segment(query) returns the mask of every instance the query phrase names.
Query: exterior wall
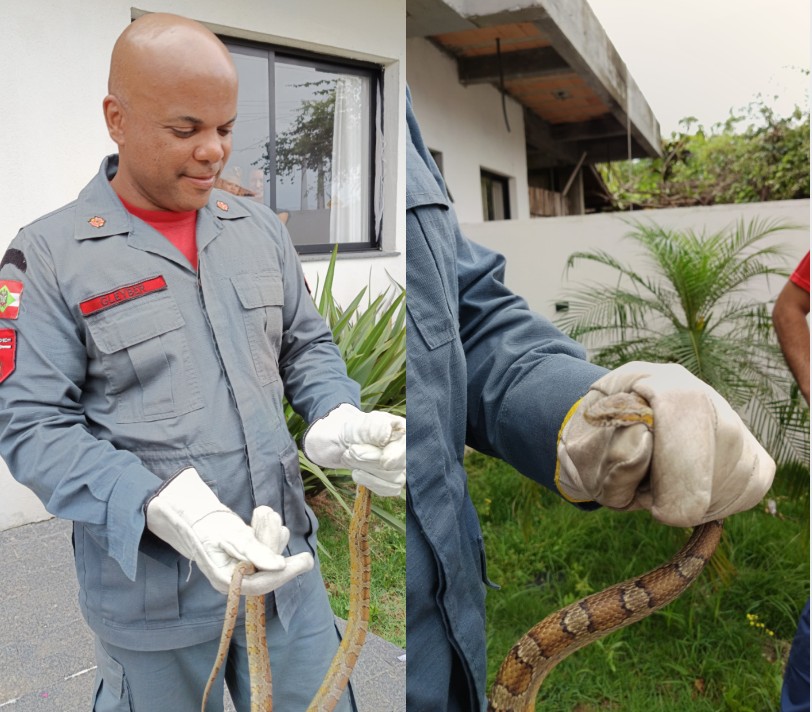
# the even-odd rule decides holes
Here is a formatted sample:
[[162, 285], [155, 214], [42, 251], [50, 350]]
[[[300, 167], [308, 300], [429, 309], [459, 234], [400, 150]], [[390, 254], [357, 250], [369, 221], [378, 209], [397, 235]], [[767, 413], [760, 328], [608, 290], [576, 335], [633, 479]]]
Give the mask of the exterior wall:
[[[244, 0], [238, 4], [209, 0], [152, 0], [134, 10], [126, 0], [91, 0], [81, 3], [56, 3], [43, 0], [8, 5], [0, 25], [0, 63], [15, 70], [6, 75], [6, 106], [14, 109], [4, 114], [0, 148], [7, 168], [0, 180], [5, 205], [0, 217], [0, 249], [4, 249], [22, 225], [70, 201], [97, 171], [102, 157], [115, 151], [104, 124], [101, 106], [105, 93], [110, 54], [114, 41], [132, 17], [147, 11], [168, 11], [192, 17], [227, 35], [315, 51], [336, 56], [384, 64], [384, 171], [388, 171], [384, 197], [384, 247], [388, 255], [369, 259], [348, 259], [336, 279], [340, 297], [348, 299], [355, 295], [357, 285], [369, 283], [371, 267], [375, 291], [389, 283], [386, 273], [405, 283], [404, 140], [403, 109], [405, 42], [405, 0], [383, 3], [367, 0], [340, 4], [324, 0], [312, 0], [303, 11], [299, 5], [281, 0]], [[307, 279], [314, 285], [327, 260], [306, 260]]]
[[[6, 167], [0, 180], [4, 207], [0, 215], [0, 252], [4, 250], [21, 226], [74, 199], [82, 187], [95, 175], [102, 157], [116, 150], [106, 131], [102, 113], [110, 54], [116, 38], [132, 18], [148, 11], [165, 11], [192, 17], [227, 35], [378, 63], [384, 66], [384, 186], [383, 254], [341, 257], [333, 287], [340, 301], [348, 302], [365, 284], [376, 294], [390, 284], [390, 276], [405, 285], [405, 211], [404, 120], [405, 0], [382, 3], [372, 0], [354, 0], [350, 3], [313, 0], [306, 6], [281, 0], [243, 0], [237, 4], [213, 0], [148, 0], [136, 10], [126, 0], [90, 0], [80, 3], [62, 3], [45, 0], [31, 0], [25, 3], [7, 3], [0, 26], [0, 65], [15, 68], [5, 73], [3, 131], [0, 135], [0, 150]], [[49, 516], [29, 490], [16, 484], [0, 461], [0, 485], [5, 493], [0, 504], [0, 530]], [[303, 266], [310, 285], [323, 282], [327, 259], [308, 259]]]
[[461, 222], [483, 222], [480, 169], [511, 177], [511, 216], [515, 219], [529, 219], [526, 151], [522, 108], [514, 99], [506, 98], [511, 133], [507, 133], [502, 112], [502, 101], [499, 91], [488, 85], [461, 86], [458, 79], [456, 62], [424, 38], [407, 39], [407, 78], [412, 95], [413, 104], [427, 147], [443, 153], [443, 173], [454, 201], [457, 214]]
[[[691, 229], [696, 232], [710, 234], [732, 225], [741, 219], [748, 221], [754, 218], [779, 220], [799, 227], [792, 230], [780, 231], [770, 238], [771, 244], [785, 244], [789, 258], [788, 268], [794, 268], [809, 248], [810, 200], [797, 200], [763, 203], [643, 211], [631, 213], [613, 213], [497, 222], [462, 225], [462, 231], [469, 238], [506, 256], [506, 285], [526, 299], [531, 309], [552, 319], [555, 313], [554, 302], [566, 300], [565, 291], [581, 284], [602, 281], [614, 274], [605, 267], [585, 261], [580, 262], [567, 278], [564, 273], [567, 259], [573, 252], [600, 248], [633, 268], [645, 272], [645, 263], [636, 252], [632, 241], [622, 239], [630, 230], [628, 220], [652, 221], [661, 226], [674, 229]], [[784, 283], [784, 279], [773, 279], [759, 292], [764, 301], [774, 300]]]

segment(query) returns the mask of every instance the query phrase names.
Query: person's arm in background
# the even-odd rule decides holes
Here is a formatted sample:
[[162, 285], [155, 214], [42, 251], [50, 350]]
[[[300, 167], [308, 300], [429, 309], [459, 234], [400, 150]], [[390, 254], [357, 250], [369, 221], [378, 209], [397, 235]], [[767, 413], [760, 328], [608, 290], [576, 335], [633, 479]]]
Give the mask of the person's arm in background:
[[809, 402], [810, 364], [810, 331], [807, 319], [810, 309], [809, 280], [809, 252], [805, 257], [792, 277], [785, 285], [777, 298], [772, 315], [773, 322], [780, 346], [787, 363], [808, 405]]

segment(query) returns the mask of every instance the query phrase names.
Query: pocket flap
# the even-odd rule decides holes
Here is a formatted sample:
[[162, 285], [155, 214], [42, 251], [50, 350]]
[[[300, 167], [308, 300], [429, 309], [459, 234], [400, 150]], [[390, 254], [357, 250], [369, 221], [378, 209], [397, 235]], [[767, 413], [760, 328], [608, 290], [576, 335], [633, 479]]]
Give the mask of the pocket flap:
[[266, 271], [264, 272], [238, 275], [230, 278], [243, 307], [249, 309], [267, 306], [284, 306], [284, 293], [281, 276], [277, 271]]
[[406, 206], [407, 210], [423, 205], [433, 204], [448, 208], [449, 202], [441, 186], [411, 142], [407, 142], [407, 157], [406, 161], [408, 177], [406, 195]]
[[121, 350], [181, 327], [186, 323], [171, 294], [163, 293], [152, 297], [144, 298], [103, 311], [86, 318], [86, 322], [96, 345], [103, 353], [110, 354]]

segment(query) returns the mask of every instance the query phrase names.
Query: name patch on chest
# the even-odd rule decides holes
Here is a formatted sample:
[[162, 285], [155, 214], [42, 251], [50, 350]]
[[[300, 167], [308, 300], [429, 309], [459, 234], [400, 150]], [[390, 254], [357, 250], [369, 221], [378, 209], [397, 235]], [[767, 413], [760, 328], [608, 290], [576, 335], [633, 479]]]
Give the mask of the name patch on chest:
[[80, 303], [80, 309], [83, 315], [88, 316], [117, 305], [146, 295], [155, 292], [165, 290], [168, 286], [161, 275], [133, 284], [120, 287], [108, 293], [93, 297]]

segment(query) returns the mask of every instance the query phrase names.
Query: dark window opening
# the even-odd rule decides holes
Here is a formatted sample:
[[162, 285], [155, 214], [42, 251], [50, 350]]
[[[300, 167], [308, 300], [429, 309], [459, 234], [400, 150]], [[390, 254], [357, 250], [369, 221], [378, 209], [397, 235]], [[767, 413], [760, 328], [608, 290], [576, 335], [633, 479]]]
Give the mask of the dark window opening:
[[481, 170], [481, 184], [483, 211], [483, 220], [488, 221], [510, 219], [509, 178], [495, 174], [485, 170]]

